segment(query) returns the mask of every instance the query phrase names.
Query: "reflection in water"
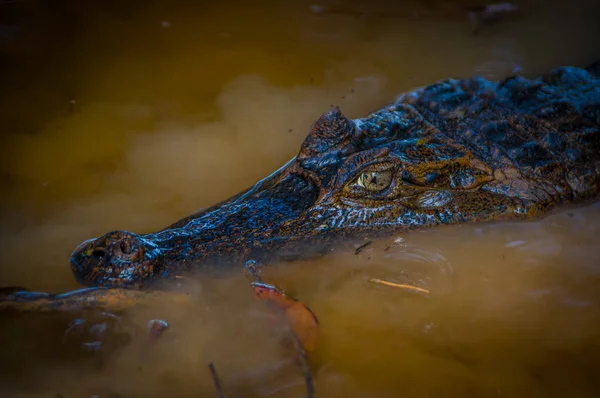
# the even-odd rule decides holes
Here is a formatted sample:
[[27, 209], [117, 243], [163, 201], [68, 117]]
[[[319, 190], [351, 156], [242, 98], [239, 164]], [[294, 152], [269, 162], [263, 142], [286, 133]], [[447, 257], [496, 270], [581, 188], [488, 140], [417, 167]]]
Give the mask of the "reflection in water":
[[[21, 285], [49, 292], [77, 288], [67, 263], [69, 254], [80, 241], [116, 228], [148, 233], [239, 191], [283, 164], [296, 153], [311, 123], [333, 103], [353, 118], [389, 103], [401, 92], [442, 78], [481, 75], [499, 79], [517, 68], [529, 76], [563, 64], [585, 64], [597, 57], [598, 8], [594, 1], [522, 1], [523, 15], [485, 29], [475, 38], [456, 1], [400, 2], [320, 2], [320, 6], [350, 11], [332, 14], [311, 12], [312, 3], [301, 1], [189, 5], [163, 2], [83, 2], [63, 1], [63, 11], [26, 2], [1, 16], [0, 42], [3, 92], [0, 97], [2, 128], [0, 285]], [[312, 360], [318, 397], [454, 396], [597, 396], [600, 308], [597, 233], [600, 211], [595, 205], [566, 210], [538, 222], [471, 225], [404, 234], [372, 243], [355, 256], [353, 247], [340, 249], [321, 259], [278, 265], [265, 271], [264, 278], [306, 302], [321, 321], [322, 340]], [[115, 354], [89, 358], [59, 343], [72, 317], [3, 316], [0, 390], [4, 396], [88, 396], [113, 392], [125, 396], [215, 396], [206, 364], [213, 360], [231, 396], [304, 396], [302, 377], [261, 306], [253, 301], [244, 275], [234, 272], [227, 279], [202, 276], [190, 282], [190, 306], [163, 304], [135, 310], [124, 319], [135, 338]], [[168, 319], [171, 328], [150, 348], [141, 337], [149, 319]], [[369, 277], [425, 287], [433, 292], [427, 296], [369, 283]], [[25, 19], [21, 32], [11, 21]]]

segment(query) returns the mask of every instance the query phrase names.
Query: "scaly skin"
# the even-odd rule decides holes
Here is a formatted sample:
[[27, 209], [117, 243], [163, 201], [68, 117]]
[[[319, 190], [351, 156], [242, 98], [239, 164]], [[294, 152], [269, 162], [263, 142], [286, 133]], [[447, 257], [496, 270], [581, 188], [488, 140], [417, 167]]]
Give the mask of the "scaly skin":
[[[84, 285], [139, 289], [157, 287], [156, 283], [206, 266], [239, 265], [250, 259], [266, 262], [301, 257], [308, 249], [322, 251], [345, 239], [441, 225], [515, 218], [526, 219], [539, 216], [561, 203], [581, 203], [596, 198], [600, 188], [600, 80], [593, 66], [590, 71], [573, 67], [563, 67], [535, 80], [513, 77], [498, 83], [479, 78], [442, 81], [402, 95], [395, 103], [361, 119], [349, 120], [336, 108], [325, 113], [313, 126], [298, 155], [282, 168], [242, 193], [210, 208], [181, 220], [159, 232], [141, 235], [125, 231], [115, 231], [81, 244], [72, 254], [71, 265], [77, 280]], [[364, 173], [376, 178], [374, 183], [365, 182]]]
[[[246, 191], [222, 203], [186, 218], [156, 233], [140, 235], [124, 231], [115, 231], [80, 245], [72, 255], [71, 265], [77, 280], [85, 285], [146, 288], [158, 280], [171, 278], [207, 265], [242, 264], [249, 259], [263, 261], [300, 256], [307, 245], [326, 248], [344, 238], [441, 225], [512, 218], [530, 218], [542, 214], [558, 204], [582, 202], [597, 197], [600, 181], [600, 79], [584, 69], [564, 66], [536, 80], [513, 77], [498, 83], [479, 78], [442, 81], [402, 95], [394, 104], [361, 119], [349, 120], [336, 108], [325, 113], [313, 126], [298, 155], [284, 167]], [[376, 172], [375, 176], [391, 180], [390, 185], [375, 191], [366, 189], [356, 181], [365, 172]]]

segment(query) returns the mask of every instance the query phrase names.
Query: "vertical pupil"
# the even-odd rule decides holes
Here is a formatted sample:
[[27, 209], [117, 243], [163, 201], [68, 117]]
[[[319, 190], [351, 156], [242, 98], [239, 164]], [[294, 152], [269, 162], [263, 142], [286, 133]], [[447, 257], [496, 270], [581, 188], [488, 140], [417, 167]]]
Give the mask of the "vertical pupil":
[[366, 172], [362, 174], [363, 183], [366, 185], [376, 185], [377, 183], [377, 173], [375, 172]]

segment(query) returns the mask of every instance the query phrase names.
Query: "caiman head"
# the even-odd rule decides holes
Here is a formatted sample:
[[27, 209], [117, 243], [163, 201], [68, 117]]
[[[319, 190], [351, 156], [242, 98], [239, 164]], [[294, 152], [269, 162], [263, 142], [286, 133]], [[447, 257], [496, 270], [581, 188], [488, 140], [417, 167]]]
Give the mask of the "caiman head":
[[97, 285], [142, 288], [157, 280], [175, 277], [179, 273], [206, 265], [227, 264], [243, 265], [245, 261], [297, 257], [314, 248], [325, 249], [340, 239], [421, 227], [493, 219], [506, 215], [525, 214], [529, 205], [527, 201], [485, 186], [494, 179], [492, 170], [463, 147], [453, 142], [417, 115], [387, 108], [364, 119], [349, 120], [336, 107], [323, 115], [313, 126], [298, 155], [280, 169], [240, 194], [180, 221], [156, 233], [142, 235], [124, 231], [115, 231], [83, 243], [73, 251], [71, 261], [72, 269], [78, 281], [86, 285]]

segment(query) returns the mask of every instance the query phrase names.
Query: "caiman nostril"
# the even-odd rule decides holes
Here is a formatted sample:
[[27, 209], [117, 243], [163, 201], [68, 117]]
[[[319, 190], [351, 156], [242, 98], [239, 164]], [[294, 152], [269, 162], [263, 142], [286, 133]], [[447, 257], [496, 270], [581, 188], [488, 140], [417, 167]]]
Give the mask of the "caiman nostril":
[[103, 258], [105, 254], [105, 251], [101, 249], [97, 249], [92, 252], [92, 256], [99, 259]]
[[120, 249], [122, 253], [126, 254], [130, 254], [132, 251], [132, 245], [127, 241], [122, 241], [120, 244]]
[[92, 242], [96, 241], [98, 239], [96, 238], [91, 238], [80, 243], [73, 251], [71, 255], [72, 256], [73, 256], [78, 253], [79, 253], [87, 246]]

